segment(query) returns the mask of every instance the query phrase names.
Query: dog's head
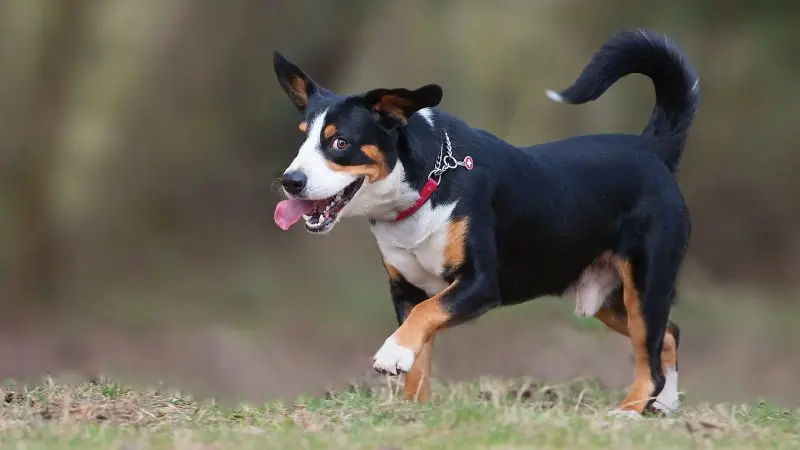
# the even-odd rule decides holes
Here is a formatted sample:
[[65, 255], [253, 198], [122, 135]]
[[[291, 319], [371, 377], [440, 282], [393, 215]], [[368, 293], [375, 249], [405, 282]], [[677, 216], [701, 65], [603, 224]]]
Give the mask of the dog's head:
[[401, 188], [404, 176], [402, 166], [398, 161], [398, 140], [401, 130], [416, 111], [438, 105], [443, 95], [441, 87], [435, 84], [426, 85], [415, 90], [401, 89], [376, 89], [365, 93], [345, 96], [337, 95], [318, 85], [306, 74], [276, 51], [274, 55], [274, 68], [280, 85], [303, 116], [298, 128], [307, 136], [297, 155], [282, 175], [283, 190], [288, 199], [280, 202], [275, 209], [275, 223], [285, 231], [303, 216], [308, 232], [325, 233], [331, 230], [341, 217], [356, 216], [379, 217], [399, 202], [409, 201], [407, 192]]

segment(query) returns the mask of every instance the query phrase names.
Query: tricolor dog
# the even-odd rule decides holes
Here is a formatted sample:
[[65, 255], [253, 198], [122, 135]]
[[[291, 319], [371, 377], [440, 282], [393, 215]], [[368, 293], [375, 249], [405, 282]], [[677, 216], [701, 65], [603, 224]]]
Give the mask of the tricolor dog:
[[636, 415], [651, 409], [670, 411], [678, 407], [678, 363], [679, 327], [669, 319], [676, 283], [690, 237], [690, 217], [675, 175], [699, 101], [698, 77], [670, 38], [648, 30], [618, 32], [598, 50], [571, 87], [561, 92], [546, 91], [549, 98], [566, 104], [582, 104], [599, 98], [617, 79], [636, 72], [653, 79], [657, 103], [643, 133], [586, 135], [520, 148], [437, 108], [444, 93], [439, 85], [429, 84], [416, 89], [376, 89], [353, 95], [340, 95], [327, 90], [276, 51], [273, 64], [279, 83], [303, 117], [299, 127], [306, 137], [281, 179], [286, 198], [275, 208], [274, 221], [284, 231], [300, 220], [310, 233], [329, 233], [343, 217], [367, 217], [382, 256], [399, 325], [374, 355], [374, 368], [381, 373], [405, 373], [405, 398], [428, 401], [432, 346], [437, 332], [473, 319], [492, 309], [551, 295], [574, 296], [578, 316], [592, 316], [631, 341], [635, 364], [634, 380], [617, 411]]

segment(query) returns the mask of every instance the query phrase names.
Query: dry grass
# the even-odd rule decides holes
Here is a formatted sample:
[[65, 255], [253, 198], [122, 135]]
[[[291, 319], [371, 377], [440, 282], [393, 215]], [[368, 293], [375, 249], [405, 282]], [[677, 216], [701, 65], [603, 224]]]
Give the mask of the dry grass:
[[553, 385], [526, 380], [481, 380], [470, 384], [436, 385], [433, 405], [421, 406], [397, 401], [397, 386], [387, 379], [371, 384], [364, 382], [319, 398], [301, 398], [292, 404], [242, 405], [229, 407], [210, 402], [199, 402], [178, 392], [134, 391], [107, 380], [76, 385], [56, 384], [49, 380], [36, 387], [4, 386], [0, 411], [0, 446], [14, 448], [206, 449], [237, 448], [397, 448], [568, 448], [572, 449], [617, 448], [797, 448], [800, 444], [800, 411], [782, 411], [764, 403], [749, 405], [691, 405], [675, 417], [634, 420], [608, 417], [605, 413], [621, 396], [620, 392], [606, 390], [590, 380], [578, 380], [565, 384]]

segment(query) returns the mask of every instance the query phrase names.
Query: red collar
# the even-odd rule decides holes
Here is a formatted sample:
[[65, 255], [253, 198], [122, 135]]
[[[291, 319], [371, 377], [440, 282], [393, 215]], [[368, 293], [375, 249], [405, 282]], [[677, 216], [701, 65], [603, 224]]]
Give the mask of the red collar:
[[429, 178], [421, 190], [418, 198], [412, 205], [398, 213], [394, 220], [397, 221], [404, 219], [411, 215], [419, 209], [431, 196], [437, 188], [439, 184], [435, 179]]
[[433, 170], [429, 174], [428, 179], [420, 192], [417, 200], [410, 206], [397, 214], [394, 221], [402, 220], [408, 217], [414, 213], [430, 198], [441, 182], [441, 176], [445, 171], [456, 168], [460, 166], [464, 167], [468, 170], [472, 170], [474, 166], [474, 162], [471, 156], [467, 156], [461, 161], [457, 161], [452, 154], [452, 145], [448, 134], [445, 130], [444, 138], [438, 159]]
[[[442, 180], [442, 173], [450, 167], [447, 167], [442, 170], [434, 170], [428, 178], [428, 180], [419, 192], [419, 198], [407, 208], [397, 213], [394, 219], [395, 221], [402, 220], [413, 214], [425, 204], [439, 185]], [[463, 161], [455, 161], [455, 167], [462, 166], [469, 171], [475, 166], [471, 156], [467, 156]]]

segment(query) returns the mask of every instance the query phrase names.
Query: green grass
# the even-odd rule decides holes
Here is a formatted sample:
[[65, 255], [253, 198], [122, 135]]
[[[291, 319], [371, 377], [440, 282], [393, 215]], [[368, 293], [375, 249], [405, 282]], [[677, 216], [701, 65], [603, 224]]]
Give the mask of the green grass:
[[20, 387], [7, 384], [0, 397], [0, 447], [34, 449], [69, 448], [156, 449], [341, 448], [345, 449], [474, 448], [559, 448], [582, 449], [609, 448], [797, 448], [800, 444], [800, 411], [781, 410], [762, 402], [747, 405], [690, 405], [673, 417], [651, 417], [635, 420], [606, 416], [606, 412], [623, 396], [621, 392], [607, 390], [588, 380], [577, 380], [566, 384], [552, 385], [521, 380], [482, 380], [470, 384], [435, 385], [433, 404], [418, 405], [397, 401], [397, 386], [387, 379], [385, 384], [362, 384], [319, 398], [301, 398], [292, 404], [222, 406], [211, 401], [199, 402], [177, 392], [137, 391], [106, 380], [78, 385], [55, 384], [50, 380], [39, 386]]

